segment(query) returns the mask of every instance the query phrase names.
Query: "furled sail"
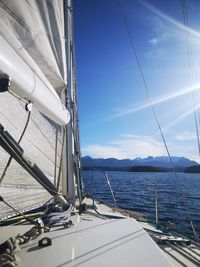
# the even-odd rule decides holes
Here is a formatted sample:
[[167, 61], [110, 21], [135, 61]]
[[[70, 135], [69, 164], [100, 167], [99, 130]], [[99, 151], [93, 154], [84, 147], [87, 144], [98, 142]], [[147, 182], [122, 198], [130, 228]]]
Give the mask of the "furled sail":
[[11, 90], [21, 97], [26, 98], [34, 102], [38, 109], [47, 116], [61, 125], [68, 123], [69, 119], [69, 114], [61, 102], [58, 96], [66, 87], [66, 65], [65, 42], [64, 4], [62, 0], [55, 1], [51, 0], [40, 1], [30, 0], [25, 1], [15, 0], [6, 1], [2, 0], [0, 2], [0, 54], [0, 72], [11, 77]]

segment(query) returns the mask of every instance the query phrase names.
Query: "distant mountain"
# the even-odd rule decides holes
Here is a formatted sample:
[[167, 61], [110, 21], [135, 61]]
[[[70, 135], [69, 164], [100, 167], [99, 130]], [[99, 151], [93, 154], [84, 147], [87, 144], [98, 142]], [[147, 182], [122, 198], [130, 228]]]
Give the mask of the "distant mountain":
[[[134, 165], [144, 165], [149, 166], [160, 167], [171, 168], [171, 164], [169, 158], [165, 156], [154, 157], [150, 156], [149, 157], [142, 159], [136, 159], [132, 161]], [[184, 157], [171, 157], [173, 164], [176, 167], [183, 167], [185, 168], [194, 165], [199, 165], [197, 162], [190, 160]]]
[[83, 167], [87, 166], [94, 167], [106, 167], [104, 166], [111, 167], [128, 167], [133, 166], [132, 161], [133, 160], [127, 159], [120, 160], [113, 158], [106, 158], [108, 159], [100, 158], [94, 158], [94, 159], [89, 156], [86, 156], [81, 158], [81, 162]]
[[[100, 158], [93, 158], [89, 156], [86, 156], [81, 158], [82, 165], [83, 169], [88, 169], [97, 168], [107, 170], [123, 170], [125, 171], [134, 166], [148, 166], [160, 168], [165, 168], [167, 172], [171, 170], [171, 165], [168, 157], [164, 156], [154, 157], [150, 156], [146, 158], [136, 158], [132, 160], [128, 159], [124, 159], [120, 160], [115, 158], [106, 158], [108, 159]], [[171, 157], [172, 161], [174, 165], [178, 171], [184, 171], [184, 169], [191, 166], [195, 166], [200, 165], [196, 162], [188, 159], [184, 157]]]

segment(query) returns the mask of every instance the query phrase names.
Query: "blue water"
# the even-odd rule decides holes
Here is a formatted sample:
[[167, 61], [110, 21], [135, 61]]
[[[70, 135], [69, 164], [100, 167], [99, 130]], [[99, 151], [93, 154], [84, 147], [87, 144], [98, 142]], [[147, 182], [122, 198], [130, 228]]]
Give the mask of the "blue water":
[[[192, 235], [189, 217], [191, 217], [196, 230], [200, 237], [200, 174], [192, 174], [178, 173], [178, 182], [173, 173], [139, 173], [117, 172], [107, 172], [118, 206], [121, 208], [132, 210], [145, 214], [149, 220], [155, 222], [155, 190], [157, 186], [158, 196], [159, 222], [164, 223], [170, 220], [176, 223], [177, 230], [190, 236]], [[93, 183], [92, 193], [95, 197], [104, 201], [110, 204], [113, 204], [113, 200], [105, 176], [99, 172], [95, 172]], [[93, 172], [85, 171], [83, 173], [84, 191], [91, 193], [91, 184]]]

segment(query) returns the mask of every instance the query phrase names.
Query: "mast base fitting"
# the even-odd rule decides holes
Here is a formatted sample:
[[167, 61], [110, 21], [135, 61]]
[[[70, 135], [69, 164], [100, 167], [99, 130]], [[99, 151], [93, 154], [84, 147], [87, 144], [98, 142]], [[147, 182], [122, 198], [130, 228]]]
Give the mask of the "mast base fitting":
[[69, 204], [68, 203], [65, 198], [61, 195], [57, 195], [53, 198], [57, 201], [58, 201], [59, 204], [65, 208], [66, 206], [67, 208]]
[[5, 92], [7, 92], [10, 88], [11, 82], [11, 78], [6, 74], [1, 74], [0, 77], [0, 93]]

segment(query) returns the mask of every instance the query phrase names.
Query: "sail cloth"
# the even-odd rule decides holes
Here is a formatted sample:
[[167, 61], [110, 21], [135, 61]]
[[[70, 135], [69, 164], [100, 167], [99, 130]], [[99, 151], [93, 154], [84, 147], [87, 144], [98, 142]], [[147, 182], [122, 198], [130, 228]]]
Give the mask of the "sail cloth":
[[[24, 136], [21, 141], [20, 145], [31, 162], [35, 162], [43, 172], [49, 179], [53, 183], [55, 179], [55, 166], [56, 168], [56, 176], [59, 175], [61, 148], [62, 146], [60, 133], [57, 144], [57, 161], [55, 164], [55, 139], [56, 135], [55, 126], [59, 130], [58, 126], [54, 125], [37, 111], [33, 106], [29, 123]], [[41, 205], [52, 197], [36, 180], [13, 159], [3, 179], [0, 183], [0, 195], [3, 196], [6, 201], [20, 211]], [[15, 97], [6, 92], [1, 94], [0, 95], [0, 122], [12, 136], [15, 140], [19, 140], [28, 116], [24, 103], [22, 101], [18, 101]], [[0, 178], [1, 178], [9, 157], [8, 153], [0, 146]], [[2, 202], [0, 202], [0, 220], [6, 216], [13, 214], [13, 210], [9, 208]]]
[[55, 1], [51, 0], [35, 1], [37, 0], [12, 0], [8, 1], [4, 0], [0, 0], [0, 73], [7, 74], [11, 80], [11, 85], [10, 90], [21, 97], [32, 101], [35, 105], [37, 109], [59, 125], [64, 125], [68, 123], [70, 119], [69, 113], [57, 94], [61, 95], [62, 90], [66, 88], [66, 62], [65, 45], [64, 8], [62, 0]]
[[19, 0], [0, 0], [0, 33], [6, 40], [28, 64], [39, 77], [44, 81], [47, 86], [49, 81], [54, 88], [58, 93], [64, 88], [66, 81], [66, 66], [65, 43], [64, 15], [63, 0]]
[[[55, 98], [55, 106], [59, 103], [61, 114], [63, 111], [63, 116], [67, 115], [60, 99], [59, 95], [63, 88], [66, 88], [66, 64], [65, 49], [63, 0], [0, 0], [0, 72], [8, 73], [12, 70], [16, 71], [15, 77], [19, 83], [21, 78], [30, 83], [29, 78], [35, 81], [37, 77], [46, 87], [49, 92], [50, 97]], [[53, 182], [58, 175], [60, 169], [61, 147], [61, 138], [58, 138], [58, 147], [55, 149], [56, 128], [61, 129], [39, 113], [48, 108], [53, 112], [56, 110], [50, 106], [49, 99], [44, 96], [39, 99], [42, 103], [39, 107], [34, 103], [28, 127], [20, 144], [31, 160], [37, 164], [49, 179]], [[17, 209], [21, 211], [34, 206], [40, 205], [51, 197], [33, 178], [13, 159], [0, 185], [0, 193], [5, 199], [9, 203]], [[24, 108], [24, 103], [18, 100], [7, 92], [0, 93], [0, 122], [17, 141], [23, 130], [27, 117], [27, 113]], [[1, 177], [8, 160], [9, 156], [0, 146], [0, 175]], [[0, 206], [0, 218], [12, 213], [12, 210], [7, 208], [1, 201]], [[26, 67], [19, 68], [15, 61], [15, 53], [24, 63]], [[30, 69], [32, 72], [23, 73], [22, 69]], [[46, 101], [47, 106], [43, 110], [41, 105]], [[55, 150], [57, 150], [57, 162], [55, 162]], [[53, 115], [49, 118], [53, 119], [57, 124], [59, 120], [54, 120]], [[39, 94], [44, 86], [38, 88]], [[11, 86], [14, 79], [11, 76]], [[2, 46], [5, 42], [9, 46]], [[42, 112], [48, 116], [47, 112]], [[6, 67], [8, 72], [3, 69]], [[7, 51], [6, 55], [3, 50]], [[28, 78], [27, 73], [30, 74]], [[24, 88], [28, 90], [31, 88]]]

